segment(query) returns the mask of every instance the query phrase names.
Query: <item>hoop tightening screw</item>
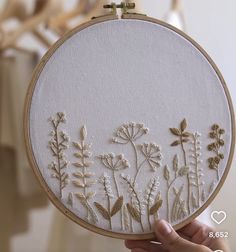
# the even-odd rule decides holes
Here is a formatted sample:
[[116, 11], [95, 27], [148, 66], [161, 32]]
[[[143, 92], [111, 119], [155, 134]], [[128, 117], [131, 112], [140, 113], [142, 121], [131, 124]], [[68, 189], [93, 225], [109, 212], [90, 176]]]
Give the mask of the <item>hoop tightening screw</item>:
[[113, 3], [104, 5], [103, 7], [106, 9], [112, 9], [112, 11], [115, 15], [118, 8], [121, 9], [123, 14], [126, 13], [128, 13], [126, 12], [130, 9], [134, 9], [135, 7], [135, 3], [128, 3], [122, 2], [119, 4]]

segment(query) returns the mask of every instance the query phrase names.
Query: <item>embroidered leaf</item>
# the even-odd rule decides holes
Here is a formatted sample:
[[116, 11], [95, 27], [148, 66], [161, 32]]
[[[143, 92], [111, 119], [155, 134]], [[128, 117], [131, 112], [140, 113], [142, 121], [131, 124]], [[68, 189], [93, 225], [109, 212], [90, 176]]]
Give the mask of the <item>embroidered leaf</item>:
[[85, 174], [84, 175], [85, 178], [89, 178], [95, 175], [95, 173], [88, 172]]
[[161, 200], [158, 201], [151, 207], [149, 211], [150, 215], [154, 215], [160, 208], [162, 205], [163, 201]]
[[94, 204], [97, 209], [104, 218], [104, 219], [109, 220], [110, 220], [110, 216], [107, 210], [100, 204], [96, 202], [94, 202]]
[[84, 163], [84, 167], [89, 167], [93, 165], [93, 162], [91, 161], [87, 161], [85, 162]]
[[178, 130], [180, 129], [174, 128], [170, 128], [171, 133], [177, 136], [180, 136], [181, 134], [182, 133]]
[[74, 195], [80, 200], [85, 200], [85, 198], [84, 194], [80, 193], [75, 193]]
[[205, 190], [202, 190], [202, 193], [201, 198], [202, 202], [205, 202], [206, 199]]
[[86, 196], [86, 199], [89, 200], [95, 196], [97, 194], [94, 192], [88, 192]]
[[86, 158], [90, 158], [92, 154], [92, 153], [88, 151], [84, 151], [83, 154], [84, 157]]
[[70, 176], [68, 174], [64, 173], [61, 175], [62, 181], [64, 181]]
[[187, 132], [182, 133], [182, 136], [185, 137], [190, 137], [191, 135], [191, 133]]
[[119, 210], [120, 212], [121, 207], [122, 209], [123, 203], [123, 196], [120, 196], [115, 203], [112, 208], [111, 212], [111, 216], [114, 216]]
[[128, 211], [126, 205], [123, 205], [123, 218], [124, 222], [123, 220], [124, 224], [124, 227], [127, 232], [130, 228], [130, 225]]
[[83, 178], [84, 177], [83, 173], [82, 173], [78, 171], [78, 172], [73, 173], [73, 177], [74, 176], [78, 178]]
[[215, 187], [215, 181], [213, 181], [210, 186], [209, 189], [209, 193], [210, 195], [213, 191]]
[[170, 178], [170, 174], [167, 164], [164, 168], [164, 177], [166, 181], [167, 179], [167, 182]]
[[172, 146], [178, 146], [181, 142], [178, 140], [174, 141], [171, 145]]
[[80, 153], [74, 153], [74, 156], [78, 158], [82, 158], [84, 156]]
[[178, 155], [176, 154], [173, 159], [173, 170], [177, 172], [178, 170]]
[[77, 163], [73, 163], [74, 166], [80, 168], [84, 167], [83, 163], [79, 162], [75, 162]]
[[85, 144], [83, 145], [84, 149], [85, 150], [90, 150], [92, 145], [93, 144]]
[[80, 150], [82, 150], [83, 149], [80, 143], [74, 142], [73, 143], [74, 147]]
[[86, 139], [87, 135], [87, 131], [85, 126], [82, 127], [80, 132], [82, 141], [84, 141]]
[[185, 138], [181, 140], [183, 141], [181, 142], [185, 143], [189, 142], [189, 139]]
[[86, 206], [90, 215], [92, 221], [95, 225], [98, 221], [98, 217], [94, 210], [93, 209], [88, 202], [87, 202]]
[[67, 201], [68, 205], [70, 205], [72, 208], [73, 206], [73, 194], [70, 192], [68, 196], [68, 203]]
[[156, 201], [158, 201], [162, 199], [160, 190], [157, 194], [156, 199]]
[[189, 172], [189, 167], [187, 166], [182, 167], [179, 171], [179, 175], [181, 176], [184, 176], [188, 174]]
[[193, 193], [192, 191], [191, 195], [192, 203], [193, 208], [197, 208], [198, 207], [196, 198]]
[[77, 180], [76, 181], [72, 181], [73, 184], [77, 187], [84, 188], [85, 186], [83, 183]]
[[126, 204], [128, 211], [133, 219], [140, 223], [141, 223], [141, 216], [140, 212], [131, 205], [131, 204], [128, 203]]
[[180, 126], [182, 132], [184, 132], [184, 131], [187, 127], [187, 123], [185, 118], [181, 123]]
[[96, 184], [96, 180], [90, 180], [92, 181], [87, 181], [85, 185], [86, 188], [90, 187], [95, 184]]

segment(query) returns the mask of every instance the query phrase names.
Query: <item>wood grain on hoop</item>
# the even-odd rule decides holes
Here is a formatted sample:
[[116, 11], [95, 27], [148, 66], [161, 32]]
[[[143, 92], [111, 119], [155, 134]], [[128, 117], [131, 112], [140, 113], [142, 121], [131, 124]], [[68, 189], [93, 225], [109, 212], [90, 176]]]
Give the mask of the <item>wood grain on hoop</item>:
[[[37, 81], [44, 67], [50, 58], [63, 43], [72, 36], [86, 28], [99, 23], [117, 19], [115, 16], [105, 17], [97, 18], [91, 21], [81, 25], [70, 32], [57, 42], [43, 58], [34, 73], [28, 92], [25, 105], [24, 127], [24, 131], [28, 157], [34, 172], [44, 190], [46, 191], [48, 196], [55, 206], [69, 218], [80, 225], [92, 231], [102, 235], [122, 239], [150, 239], [154, 238], [154, 233], [144, 234], [126, 234], [108, 231], [94, 226], [79, 218], [62, 204], [51, 190], [45, 181], [36, 162], [33, 151], [30, 137], [29, 116], [32, 98]], [[233, 156], [235, 143], [234, 144], [235, 134], [235, 121], [232, 103], [229, 93], [224, 80], [220, 72], [212, 60], [208, 55], [198, 44], [185, 34], [172, 26], [158, 20], [140, 15], [124, 14], [122, 19], [135, 19], [157, 24], [165, 27], [173, 31], [181, 36], [191, 43], [208, 61], [214, 70], [220, 80], [221, 83], [227, 97], [232, 123], [232, 133], [231, 131], [232, 138], [229, 157], [224, 173], [217, 187], [204, 205], [188, 218], [180, 224], [173, 227], [177, 230], [181, 228], [190, 222], [200, 214], [208, 207], [215, 197], [224, 183], [230, 168]]]

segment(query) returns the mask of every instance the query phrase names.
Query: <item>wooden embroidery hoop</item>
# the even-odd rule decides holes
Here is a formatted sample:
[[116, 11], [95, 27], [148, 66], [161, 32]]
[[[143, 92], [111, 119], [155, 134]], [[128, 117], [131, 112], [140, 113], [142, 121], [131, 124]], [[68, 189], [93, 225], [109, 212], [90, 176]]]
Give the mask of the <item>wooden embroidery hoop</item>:
[[[29, 132], [29, 116], [32, 98], [38, 78], [44, 67], [50, 58], [55, 52], [64, 42], [75, 34], [93, 25], [111, 20], [115, 20], [119, 17], [112, 15], [101, 17], [99, 17], [83, 24], [72, 30], [57, 42], [47, 53], [43, 58], [33, 74], [33, 77], [29, 87], [25, 105], [24, 126], [24, 132], [28, 158], [35, 174], [40, 183], [40, 184], [53, 204], [63, 213], [73, 221], [85, 228], [96, 233], [110, 237], [121, 239], [131, 239], [136, 240], [147, 239], [151, 239], [155, 237], [153, 233], [145, 234], [124, 234], [105, 230], [88, 223], [77, 216], [63, 205], [51, 190], [45, 181], [36, 162], [36, 160], [32, 148]], [[235, 144], [234, 142], [235, 136], [235, 118], [231, 99], [225, 82], [219, 70], [213, 61], [206, 52], [202, 49], [200, 45], [184, 33], [174, 27], [156, 19], [137, 14], [127, 14], [122, 15], [122, 19], [132, 19], [145, 21], [163, 26], [175, 32], [187, 40], [201, 52], [213, 68], [220, 80], [225, 92], [229, 106], [232, 123], [232, 139], [229, 158], [221, 180], [212, 194], [203, 206], [198, 209], [195, 213], [190, 216], [184, 221], [173, 227], [177, 230], [185, 226], [203, 212], [212, 202], [223, 185], [225, 181], [232, 162]]]

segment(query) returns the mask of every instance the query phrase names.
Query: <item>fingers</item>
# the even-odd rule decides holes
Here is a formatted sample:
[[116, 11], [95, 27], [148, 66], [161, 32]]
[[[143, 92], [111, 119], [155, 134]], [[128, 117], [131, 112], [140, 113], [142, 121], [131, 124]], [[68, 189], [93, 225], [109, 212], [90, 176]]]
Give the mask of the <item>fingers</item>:
[[202, 244], [206, 246], [210, 246], [211, 240], [209, 237], [209, 232], [213, 232], [214, 231], [213, 228], [210, 227], [204, 224], [203, 224], [196, 220], [195, 220], [183, 228], [179, 231], [180, 234], [189, 237], [191, 241], [197, 244]]
[[206, 225], [196, 220], [193, 221], [178, 231], [181, 231], [179, 232], [191, 238], [192, 237], [200, 230], [198, 229], [203, 229], [201, 228], [207, 229], [210, 233], [210, 231], [214, 231], [213, 229]]
[[181, 251], [188, 252], [206, 252], [210, 251], [210, 250], [203, 246], [197, 245], [184, 239], [178, 235], [170, 225], [170, 224], [163, 220], [161, 220], [156, 223], [154, 227], [157, 238], [161, 241], [163, 245], [162, 244], [163, 249], [165, 249], [170, 252], [183, 252]]

